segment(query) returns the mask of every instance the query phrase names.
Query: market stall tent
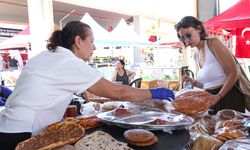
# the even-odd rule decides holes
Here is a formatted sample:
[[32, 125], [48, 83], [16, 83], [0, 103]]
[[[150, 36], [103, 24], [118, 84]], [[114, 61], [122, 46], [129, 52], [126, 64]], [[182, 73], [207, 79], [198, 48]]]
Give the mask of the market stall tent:
[[241, 0], [233, 6], [228, 9], [222, 13], [206, 21], [205, 24], [206, 28], [210, 30], [219, 29], [221, 28], [227, 30], [232, 30], [236, 28], [241, 28], [250, 27], [250, 0]]
[[222, 13], [216, 16], [205, 22], [205, 26], [208, 30], [215, 31], [221, 30], [223, 29], [229, 31], [231, 35], [235, 35], [236, 37], [236, 49], [235, 56], [239, 58], [250, 58], [250, 0], [238, 0], [240, 1]]
[[139, 35], [135, 32], [133, 30], [131, 27], [129, 27], [124, 19], [121, 19], [117, 26], [111, 31], [111, 37], [117, 41], [115, 42], [119, 45], [117, 46], [132, 46], [147, 45], [151, 43], [146, 39], [145, 39]]
[[91, 28], [93, 32], [96, 45], [99, 46], [108, 46], [113, 44], [114, 43], [114, 39], [111, 39], [111, 36], [109, 32], [100, 25], [87, 13], [85, 13], [85, 14], [81, 20], [81, 22], [83, 22], [89, 25]]
[[6, 49], [19, 48], [23, 48], [28, 47], [28, 46], [30, 42], [30, 31], [29, 24], [24, 30], [20, 32], [16, 35], [11, 38], [10, 38], [6, 40], [1, 43], [0, 44], [0, 49]]

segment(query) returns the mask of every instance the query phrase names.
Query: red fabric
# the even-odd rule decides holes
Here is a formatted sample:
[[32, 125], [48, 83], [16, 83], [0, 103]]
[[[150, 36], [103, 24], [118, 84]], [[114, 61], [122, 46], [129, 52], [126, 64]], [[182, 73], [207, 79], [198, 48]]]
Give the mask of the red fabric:
[[151, 35], [148, 40], [148, 41], [152, 42], [156, 42], [157, 40], [157, 36]]
[[173, 47], [183, 47], [183, 43], [181, 42], [171, 42], [167, 43], [160, 43], [159, 45], [163, 46], [168, 45], [172, 46]]
[[232, 30], [236, 28], [239, 28], [250, 27], [250, 0], [241, 0], [233, 6], [222, 13], [205, 22], [205, 27], [210, 30], [221, 28], [228, 30]]
[[113, 31], [113, 27], [111, 26], [109, 26], [107, 30], [109, 32]]
[[250, 27], [246, 27], [248, 28], [240, 28], [236, 29], [236, 51], [235, 56], [239, 58], [250, 58]]

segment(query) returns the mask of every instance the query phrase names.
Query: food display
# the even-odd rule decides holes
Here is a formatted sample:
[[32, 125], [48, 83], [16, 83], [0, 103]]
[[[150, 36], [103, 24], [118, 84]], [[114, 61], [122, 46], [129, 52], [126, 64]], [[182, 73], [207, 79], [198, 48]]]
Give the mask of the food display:
[[190, 126], [194, 123], [194, 119], [183, 114], [182, 114], [175, 112], [161, 112], [146, 110], [148, 111], [139, 110], [141, 111], [130, 109], [119, 108], [112, 111], [99, 113], [97, 117], [108, 124], [116, 125], [125, 128], [138, 128], [150, 130], [162, 130], [166, 131], [180, 129], [186, 128]]
[[223, 142], [219, 140], [208, 135], [202, 135], [198, 137], [192, 144], [192, 150], [218, 150], [220, 146], [221, 147], [223, 144]]
[[250, 139], [248, 138], [241, 138], [239, 139], [235, 139], [226, 141], [224, 145], [221, 147], [220, 146], [220, 150], [249, 150], [250, 148]]
[[131, 150], [133, 149], [129, 147], [124, 143], [120, 142], [113, 138], [112, 136], [105, 132], [101, 131], [95, 131], [95, 132], [86, 136], [81, 139], [74, 145], [75, 149], [76, 150], [113, 150], [111, 149], [118, 150]]
[[216, 119], [219, 120], [231, 120], [236, 118], [236, 112], [232, 110], [228, 109], [224, 109], [220, 111], [216, 114]]
[[[163, 145], [160, 132], [164, 134], [172, 133], [176, 130], [188, 129], [191, 136], [189, 143], [192, 150], [226, 149], [231, 148], [247, 149], [250, 144], [250, 140], [246, 138], [250, 133], [250, 116], [233, 110], [227, 109], [221, 110], [215, 115], [209, 115], [206, 113], [210, 105], [210, 94], [203, 91], [188, 91], [177, 95], [175, 100], [171, 102], [162, 100], [148, 100], [141, 102], [134, 103], [130, 102], [121, 102], [115, 101], [105, 102], [101, 104], [94, 102], [89, 102], [83, 105], [81, 111], [82, 115], [74, 117], [66, 117], [63, 121], [54, 123], [46, 127], [45, 130], [38, 135], [18, 144], [16, 150], [37, 149], [55, 149], [62, 150], [66, 149], [87, 150], [97, 149], [104, 150], [116, 149], [117, 150], [130, 150], [139, 148], [146, 149], [157, 148], [158, 145]], [[113, 126], [120, 130], [118, 135], [117, 130], [113, 133], [106, 129], [108, 125], [113, 130]]]
[[188, 91], [176, 96], [175, 100], [174, 100], [171, 102], [174, 107], [175, 107], [176, 111], [178, 111], [185, 114], [192, 116], [196, 116], [207, 111], [211, 104], [209, 100], [210, 98], [210, 94], [204, 91]]
[[140, 147], [149, 146], [154, 144], [157, 143], [158, 139], [153, 133], [147, 130], [141, 129], [131, 129], [129, 130], [128, 130], [124, 132], [124, 136], [126, 140], [129, 144], [134, 145]]
[[[217, 145], [215, 149], [218, 149], [221, 145], [223, 148], [225, 144], [229, 141], [237, 141], [245, 137], [250, 134], [249, 133], [246, 124], [250, 118], [246, 115], [242, 113], [233, 110], [227, 109], [226, 109], [219, 111], [216, 115], [210, 116], [212, 115], [207, 115], [198, 121], [195, 125], [191, 127], [190, 131], [193, 148], [191, 149], [210, 149], [213, 147], [209, 147], [209, 143], [213, 142], [218, 143], [214, 145]], [[201, 144], [205, 142], [207, 144]], [[235, 142], [239, 144], [241, 142]], [[239, 147], [241, 146], [237, 146], [235, 147]]]
[[210, 135], [214, 133], [215, 129], [216, 121], [212, 116], [208, 115], [209, 116], [205, 116], [194, 125], [191, 129], [191, 131], [193, 130], [198, 132], [202, 134], [206, 134]]
[[67, 144], [72, 144], [79, 140], [85, 133], [85, 132], [84, 128], [77, 124], [73, 122], [61, 122], [57, 124], [55, 124], [49, 128], [47, 128], [42, 132], [36, 136], [33, 137], [18, 144], [16, 148], [16, 150], [24, 150], [43, 149], [52, 149], [58, 147], [63, 146]]
[[[98, 118], [95, 116], [90, 116], [92, 117], [82, 118], [66, 118], [63, 122], [73, 122], [81, 126], [86, 130], [90, 130], [91, 129], [102, 125], [102, 121]], [[48, 126], [47, 128], [50, 128], [62, 122], [55, 122], [57, 123], [54, 123]]]

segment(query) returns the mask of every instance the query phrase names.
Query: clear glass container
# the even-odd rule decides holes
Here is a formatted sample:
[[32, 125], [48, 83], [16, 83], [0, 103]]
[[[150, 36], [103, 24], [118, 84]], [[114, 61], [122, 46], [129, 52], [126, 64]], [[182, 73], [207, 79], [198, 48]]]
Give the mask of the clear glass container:
[[193, 85], [192, 85], [191, 81], [187, 80], [188, 81], [184, 81], [183, 84], [183, 89], [193, 89]]

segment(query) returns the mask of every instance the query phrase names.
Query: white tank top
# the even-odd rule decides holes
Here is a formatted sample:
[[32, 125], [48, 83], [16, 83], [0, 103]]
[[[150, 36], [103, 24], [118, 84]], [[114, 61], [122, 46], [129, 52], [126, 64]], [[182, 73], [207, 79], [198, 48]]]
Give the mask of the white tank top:
[[[216, 58], [210, 50], [207, 45], [207, 42], [205, 42], [205, 59], [202, 69], [200, 65], [199, 68], [197, 79], [199, 82], [203, 84], [203, 88], [206, 89], [212, 88], [217, 86], [222, 85], [224, 84], [227, 77], [227, 76], [222, 67], [219, 63]], [[198, 62], [197, 60], [196, 62]]]

